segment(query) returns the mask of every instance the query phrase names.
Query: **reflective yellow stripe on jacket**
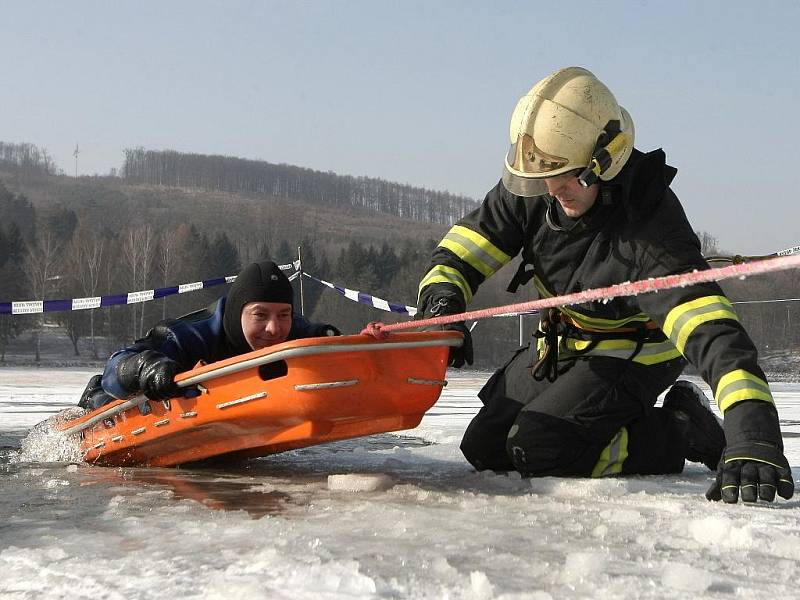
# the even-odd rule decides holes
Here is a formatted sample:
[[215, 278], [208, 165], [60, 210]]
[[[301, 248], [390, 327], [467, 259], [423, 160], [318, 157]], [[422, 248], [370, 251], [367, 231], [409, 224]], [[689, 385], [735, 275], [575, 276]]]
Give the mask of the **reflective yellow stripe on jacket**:
[[644, 313], [639, 313], [635, 315], [621, 319], [606, 319], [588, 316], [567, 307], [561, 307], [561, 312], [570, 317], [576, 326], [585, 330], [607, 330], [612, 331], [629, 326], [633, 323], [646, 323], [650, 322], [650, 318]]
[[[563, 346], [560, 347], [559, 360], [569, 359], [578, 353], [582, 356], [602, 356], [629, 360], [636, 349], [637, 341], [628, 339], [622, 339], [600, 340], [590, 351], [580, 353], [590, 346], [591, 342], [587, 340], [579, 340], [571, 338], [565, 338]], [[657, 364], [680, 357], [682, 355], [669, 340], [659, 342], [652, 342], [643, 344], [641, 349], [632, 360], [638, 363], [648, 365]]]
[[[644, 313], [640, 313], [619, 319], [608, 319], [588, 316], [570, 307], [559, 307], [560, 311], [571, 318], [578, 327], [588, 330], [612, 330], [621, 328], [629, 325], [632, 323], [646, 323], [650, 321], [650, 317]], [[544, 285], [538, 277], [534, 275], [534, 284], [541, 298], [550, 298], [554, 296]]]
[[454, 225], [438, 245], [449, 250], [479, 272], [487, 279], [503, 266], [512, 258], [503, 252], [482, 235], [470, 229], [459, 225]]
[[699, 298], [676, 306], [668, 313], [664, 324], [663, 331], [673, 342], [680, 352], [684, 354], [686, 343], [694, 331], [702, 324], [715, 320], [733, 320], [738, 322], [739, 320], [729, 300], [725, 296], [714, 295]]
[[455, 268], [443, 265], [436, 265], [428, 271], [420, 283], [419, 290], [420, 296], [423, 289], [430, 284], [443, 282], [452, 284], [460, 289], [464, 297], [465, 303], [469, 302], [473, 295], [469, 284], [462, 274]]
[[727, 373], [721, 377], [715, 391], [715, 398], [719, 408], [723, 415], [732, 405], [744, 400], [761, 400], [775, 404], [768, 383], [762, 379], [742, 369], [738, 369]]
[[[590, 341], [564, 337], [559, 343], [559, 360], [569, 359], [578, 354], [585, 357], [594, 356], [602, 356], [630, 360], [637, 348], [637, 341], [631, 338], [621, 337], [617, 339], [602, 340], [593, 345]], [[618, 329], [629, 326], [633, 323], [646, 323], [651, 320], [646, 314], [640, 313], [620, 319], [607, 319], [589, 316], [567, 307], [560, 307], [559, 310], [572, 319], [576, 326], [589, 330], [613, 332]], [[670, 340], [644, 343], [641, 349], [633, 358], [633, 362], [648, 365], [656, 364], [677, 358], [682, 355]], [[534, 283], [541, 297], [545, 298], [553, 296], [538, 278], [534, 276]]]

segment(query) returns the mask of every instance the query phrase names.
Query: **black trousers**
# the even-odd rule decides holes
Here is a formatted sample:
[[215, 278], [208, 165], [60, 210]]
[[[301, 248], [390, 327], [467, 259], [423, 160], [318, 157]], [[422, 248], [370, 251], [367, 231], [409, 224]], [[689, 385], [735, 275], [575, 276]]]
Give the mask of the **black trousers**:
[[534, 380], [530, 373], [533, 356], [528, 348], [521, 348], [507, 364], [494, 373], [478, 394], [484, 405], [468, 427], [461, 442], [461, 450], [469, 462], [478, 470], [489, 469], [499, 471], [516, 470], [525, 476], [591, 476], [603, 454], [613, 440], [620, 440], [625, 427], [624, 445], [628, 455], [614, 471], [623, 474], [657, 474], [682, 472], [688, 444], [668, 411], [654, 407], [658, 395], [670, 386], [682, 372], [686, 361], [679, 359], [650, 366], [616, 358], [590, 357], [577, 360], [554, 382]]

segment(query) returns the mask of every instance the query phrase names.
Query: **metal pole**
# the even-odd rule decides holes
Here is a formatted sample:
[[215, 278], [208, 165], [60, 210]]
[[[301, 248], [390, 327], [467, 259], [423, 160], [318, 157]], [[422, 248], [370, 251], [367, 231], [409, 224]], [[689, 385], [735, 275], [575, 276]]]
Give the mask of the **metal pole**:
[[523, 316], [524, 315], [520, 314], [518, 315], [519, 323], [519, 346], [523, 347], [524, 337]]
[[304, 315], [304, 299], [303, 280], [302, 267], [301, 250], [301, 246], [298, 246], [298, 271], [300, 274], [299, 278], [300, 284], [300, 291], [301, 311], [301, 315]]

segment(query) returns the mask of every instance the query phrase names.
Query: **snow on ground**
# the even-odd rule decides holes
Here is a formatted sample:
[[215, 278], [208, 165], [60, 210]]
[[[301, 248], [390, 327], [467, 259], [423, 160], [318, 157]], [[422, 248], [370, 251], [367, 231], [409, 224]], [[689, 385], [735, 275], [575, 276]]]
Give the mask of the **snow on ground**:
[[[457, 450], [462, 431], [479, 406], [476, 393], [489, 374], [450, 373], [450, 384], [418, 429], [309, 448], [244, 463], [213, 463], [181, 469], [105, 468], [66, 462], [32, 462], [56, 456], [52, 437], [28, 438], [25, 453], [18, 449], [31, 426], [76, 401], [91, 372], [72, 370], [0, 369], [0, 599], [47, 598], [223, 598], [227, 600], [269, 598], [440, 598], [465, 599], [798, 597], [800, 588], [800, 498], [770, 506], [724, 505], [705, 501], [703, 494], [713, 476], [700, 465], [689, 464], [682, 475], [600, 479], [532, 479], [473, 472]], [[800, 383], [774, 385], [790, 462], [800, 466]]]

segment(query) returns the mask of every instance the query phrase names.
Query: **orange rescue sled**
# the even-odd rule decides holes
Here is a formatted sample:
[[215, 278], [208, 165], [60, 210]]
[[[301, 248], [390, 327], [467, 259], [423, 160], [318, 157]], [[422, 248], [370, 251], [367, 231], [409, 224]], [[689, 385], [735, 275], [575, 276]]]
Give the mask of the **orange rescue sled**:
[[[224, 454], [245, 457], [256, 457], [331, 441], [417, 427], [424, 413], [436, 402], [444, 385], [449, 348], [463, 343], [459, 332], [394, 333], [384, 342], [362, 335], [295, 340], [193, 369], [175, 377], [180, 387], [196, 386], [202, 393], [194, 398], [177, 397], [163, 402], [150, 401], [141, 396], [107, 405], [61, 425], [63, 433], [79, 435], [86, 462], [112, 466], [133, 465], [170, 466]], [[142, 415], [138, 405], [148, 402], [152, 412]]]

